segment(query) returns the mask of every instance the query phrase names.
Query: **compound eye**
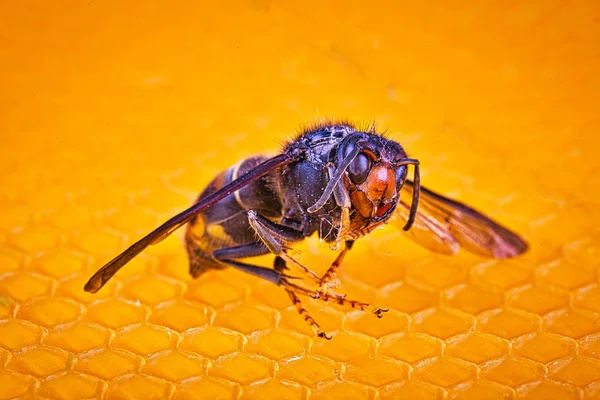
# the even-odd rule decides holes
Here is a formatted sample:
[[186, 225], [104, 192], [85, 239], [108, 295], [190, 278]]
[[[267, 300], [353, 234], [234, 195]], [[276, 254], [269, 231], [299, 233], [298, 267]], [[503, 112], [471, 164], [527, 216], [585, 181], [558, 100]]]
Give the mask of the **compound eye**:
[[397, 169], [396, 174], [396, 188], [398, 192], [399, 192], [403, 185], [404, 185], [408, 171], [406, 166], [402, 165]]
[[348, 174], [350, 179], [356, 184], [360, 184], [364, 182], [367, 178], [371, 167], [371, 163], [369, 157], [363, 153], [359, 153], [356, 157], [350, 164], [348, 167]]

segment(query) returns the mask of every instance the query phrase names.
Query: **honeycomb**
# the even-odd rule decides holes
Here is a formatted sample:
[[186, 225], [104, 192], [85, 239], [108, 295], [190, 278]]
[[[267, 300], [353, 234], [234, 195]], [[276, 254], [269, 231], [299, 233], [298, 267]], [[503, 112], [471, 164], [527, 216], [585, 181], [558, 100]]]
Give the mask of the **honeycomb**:
[[[600, 61], [598, 3], [557, 1], [453, 3], [438, 1], [428, 4], [386, 2], [373, 6], [351, 3], [252, 0], [227, 4], [136, 2], [4, 2], [0, 5], [1, 70], [0, 123], [0, 398], [210, 399], [223, 398], [352, 399], [401, 398], [436, 399], [600, 399], [600, 206], [599, 130]], [[138, 238], [189, 204], [215, 174], [242, 158], [256, 153], [275, 154], [302, 124], [325, 118], [348, 118], [363, 124], [375, 121], [422, 163], [422, 184], [479, 208], [526, 237], [532, 248], [525, 256], [505, 261], [485, 259], [462, 252], [450, 258], [421, 249], [390, 226], [356, 242], [338, 275], [343, 294], [391, 309], [383, 318], [306, 298], [306, 307], [333, 340], [316, 339], [281, 288], [231, 269], [210, 272], [193, 281], [189, 276], [181, 231], [140, 254], [95, 296], [82, 290], [90, 274]], [[311, 238], [300, 247], [303, 262], [323, 273], [336, 255]]]

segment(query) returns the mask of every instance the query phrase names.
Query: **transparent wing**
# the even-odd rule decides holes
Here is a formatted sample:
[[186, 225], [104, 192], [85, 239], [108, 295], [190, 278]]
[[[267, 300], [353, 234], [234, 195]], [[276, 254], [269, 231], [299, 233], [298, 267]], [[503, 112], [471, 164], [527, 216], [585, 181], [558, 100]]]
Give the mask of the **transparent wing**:
[[[425, 187], [421, 187], [418, 211], [413, 227], [408, 231], [402, 231], [417, 243], [435, 252], [446, 254], [455, 254], [461, 247], [468, 251], [482, 256], [500, 259], [513, 257], [526, 251], [529, 245], [516, 234], [475, 210], [461, 203], [435, 193]], [[410, 205], [406, 200], [412, 198], [414, 186], [412, 181], [407, 181], [403, 187], [401, 200], [390, 223], [401, 228], [405, 223], [409, 215]]]

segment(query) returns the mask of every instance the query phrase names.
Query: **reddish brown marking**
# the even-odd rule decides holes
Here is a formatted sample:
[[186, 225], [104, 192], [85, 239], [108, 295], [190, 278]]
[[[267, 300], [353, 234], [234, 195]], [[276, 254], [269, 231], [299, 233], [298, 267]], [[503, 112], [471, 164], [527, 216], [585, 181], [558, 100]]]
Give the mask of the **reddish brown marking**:
[[313, 330], [317, 336], [327, 338], [325, 339], [330, 339], [330, 337], [319, 329], [319, 324], [311, 317], [303, 306], [301, 301], [293, 291], [285, 289], [287, 292], [292, 302], [296, 308], [298, 312], [305, 320], [308, 324]]
[[395, 179], [393, 171], [389, 168], [385, 166], [381, 165], [372, 168], [368, 178], [366, 181], [367, 185], [366, 192], [368, 197], [372, 200], [376, 199], [381, 198], [384, 193], [387, 189], [389, 185], [393, 183]]
[[389, 203], [383, 205], [378, 208], [375, 217], [378, 218], [379, 218], [386, 214], [390, 209], [393, 205], [393, 203]]
[[347, 299], [345, 295], [342, 295], [329, 290], [328, 293], [323, 293], [309, 289], [290, 283], [287, 279], [283, 278], [280, 283], [288, 293], [290, 298], [300, 314], [305, 315], [306, 311], [301, 305], [300, 299], [296, 295], [303, 295], [308, 296], [314, 299], [318, 299], [327, 302], [331, 301], [337, 304], [349, 306], [351, 308], [357, 308], [364, 311], [370, 305], [368, 303]]
[[370, 218], [372, 213], [373, 205], [371, 201], [363, 192], [359, 190], [355, 190], [351, 195], [351, 201], [353, 206], [359, 213], [363, 218]]
[[[393, 205], [393, 200], [396, 195], [395, 179], [396, 180], [394, 171], [387, 165], [379, 165], [372, 168], [366, 181], [360, 185], [351, 193], [351, 203], [363, 218], [368, 219], [373, 217], [379, 218], [386, 214]], [[374, 212], [374, 209], [377, 205], [381, 206]]]

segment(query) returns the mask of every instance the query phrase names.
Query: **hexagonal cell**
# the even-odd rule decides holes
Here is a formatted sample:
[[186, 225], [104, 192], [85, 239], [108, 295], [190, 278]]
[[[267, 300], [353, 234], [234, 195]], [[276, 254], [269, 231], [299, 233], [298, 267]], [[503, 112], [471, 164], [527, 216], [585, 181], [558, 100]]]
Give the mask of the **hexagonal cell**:
[[600, 359], [600, 333], [596, 334], [590, 335], [580, 340], [579, 347], [580, 345], [580, 350], [582, 354], [588, 356], [598, 358]]
[[351, 381], [377, 387], [395, 382], [399, 382], [408, 380], [410, 365], [388, 358], [369, 356], [359, 359], [355, 359], [350, 363], [346, 365], [346, 369], [342, 374], [342, 378]]
[[483, 380], [478, 380], [473, 383], [467, 383], [457, 386], [452, 392], [451, 398], [458, 400], [477, 399], [496, 400], [502, 400], [512, 398], [514, 397], [514, 390], [505, 386], [496, 383]]
[[183, 381], [177, 386], [174, 398], [177, 400], [201, 400], [224, 399], [235, 398], [235, 385], [231, 382], [226, 380], [209, 377], [195, 377]]
[[575, 358], [568, 359], [564, 359], [553, 362], [548, 366], [549, 374], [552, 378], [580, 387], [586, 386], [593, 382], [598, 381], [600, 376], [600, 360], [595, 359]]
[[84, 268], [87, 261], [85, 257], [75, 252], [68, 249], [60, 249], [61, 250], [41, 256], [33, 261], [32, 266], [35, 270], [55, 278], [63, 278], [81, 272]]
[[176, 300], [178, 301], [162, 304], [156, 307], [149, 319], [150, 322], [160, 325], [168, 327], [179, 332], [183, 332], [189, 329], [203, 327], [208, 323], [209, 319], [207, 315], [208, 309], [199, 305], [189, 304], [180, 300]]
[[88, 306], [88, 311], [85, 317], [87, 321], [99, 324], [111, 328], [118, 328], [133, 324], [144, 322], [147, 314], [147, 309], [143, 306], [134, 303], [113, 299], [98, 301]]
[[398, 282], [404, 280], [406, 271], [406, 267], [398, 263], [393, 259], [381, 257], [381, 255], [371, 253], [364, 256], [371, 260], [369, 268], [365, 268], [364, 263], [352, 261], [359, 258], [354, 254], [355, 250], [353, 250], [352, 255], [346, 258], [342, 267], [344, 275], [346, 275], [357, 281], [374, 288], [380, 288], [392, 282]]
[[586, 266], [593, 266], [597, 261], [600, 254], [600, 250], [597, 245], [600, 241], [600, 235], [593, 232], [586, 232], [583, 237], [578, 240], [573, 241], [563, 246], [561, 250], [562, 258], [568, 261], [568, 262]]
[[67, 323], [78, 319], [81, 312], [81, 308], [78, 303], [71, 300], [57, 297], [36, 299], [20, 307], [17, 313], [17, 317], [41, 325], [48, 327]]
[[31, 228], [12, 233], [9, 237], [8, 243], [30, 255], [38, 255], [56, 248], [60, 240], [61, 235], [59, 230], [47, 224], [43, 223], [38, 225], [36, 224], [35, 229]]
[[181, 291], [181, 283], [171, 282], [161, 279], [153, 277], [147, 277], [128, 282], [121, 289], [119, 293], [123, 297], [132, 301], [140, 301], [143, 303], [150, 305], [155, 305], [175, 299]]
[[195, 152], [193, 165], [188, 165], [184, 168], [174, 171], [167, 176], [163, 174], [163, 178], [166, 178], [168, 186], [179, 191], [191, 192], [195, 197], [204, 185], [202, 181], [206, 181], [212, 177], [216, 176], [220, 171], [217, 164], [221, 162], [214, 159], [221, 154], [216, 151]]
[[446, 396], [446, 390], [439, 387], [422, 382], [416, 382], [412, 380], [406, 381], [408, 382], [395, 383], [385, 386], [378, 391], [383, 399], [409, 399], [432, 400], [444, 399]]
[[52, 286], [52, 282], [46, 278], [23, 271], [20, 271], [11, 276], [7, 276], [0, 280], [0, 293], [9, 296], [13, 299], [20, 302], [26, 302], [34, 298], [46, 295], [50, 292]]
[[600, 326], [600, 319], [597, 314], [581, 310], [562, 310], [546, 315], [544, 318], [544, 325], [547, 331], [577, 339], [590, 334], [597, 332]]
[[273, 326], [275, 322], [275, 316], [273, 310], [262, 306], [245, 302], [238, 305], [233, 305], [222, 310], [218, 311], [214, 319], [214, 325], [230, 329], [247, 334], [257, 331], [267, 329]]
[[381, 355], [392, 357], [409, 363], [413, 363], [428, 358], [435, 357], [441, 355], [442, 343], [440, 340], [425, 334], [410, 333], [404, 334], [396, 334], [385, 337], [380, 340], [379, 351]]
[[165, 351], [146, 358], [145, 364], [142, 368], [141, 372], [172, 381], [178, 381], [200, 375], [205, 374], [208, 363], [206, 359], [196, 354], [174, 350], [172, 351]]
[[102, 347], [106, 344], [109, 334], [106, 328], [97, 325], [80, 322], [76, 322], [72, 324], [60, 326], [48, 332], [43, 339], [44, 344], [61, 348], [74, 353], [79, 353]]
[[136, 206], [136, 207], [119, 208], [108, 213], [105, 217], [105, 225], [120, 232], [133, 234], [137, 236], [151, 231], [158, 226], [159, 222], [155, 214]]
[[[542, 381], [520, 387], [517, 391], [519, 399], [551, 399], [578, 400], [581, 398], [576, 388], [571, 385], [548, 380]], [[586, 396], [583, 398], [593, 398], [596, 396]]]
[[41, 382], [39, 387], [36, 392], [36, 396], [41, 396], [47, 398], [72, 399], [92, 398], [96, 396], [99, 388], [100, 382], [97, 378], [87, 375], [70, 372], [58, 376], [54, 375]]
[[12, 352], [4, 349], [5, 348], [0, 348], [0, 365], [4, 366], [8, 360], [12, 357]]
[[504, 340], [492, 335], [477, 333], [471, 333], [447, 339], [447, 349], [445, 354], [478, 364], [489, 360], [502, 357], [506, 355], [508, 351], [508, 343]]
[[364, 336], [364, 335], [347, 332], [338, 332], [331, 341], [318, 338], [313, 339], [312, 354], [325, 356], [337, 361], [347, 362], [353, 359], [364, 357], [373, 351], [376, 345], [375, 339]]
[[504, 358], [503, 359], [491, 361], [481, 366], [481, 370], [482, 376], [489, 380], [493, 381], [506, 386], [515, 387], [538, 380], [543, 379], [545, 372], [543, 365], [539, 363], [526, 359]]
[[412, 329], [418, 332], [423, 332], [436, 337], [443, 339], [471, 330], [475, 324], [475, 320], [472, 316], [453, 309], [442, 309], [438, 308], [431, 310], [427, 310], [413, 316], [413, 322]]
[[111, 379], [121, 375], [129, 374], [138, 370], [139, 360], [140, 358], [129, 352], [111, 349], [104, 349], [104, 350], [79, 356], [73, 368], [76, 371], [95, 376], [104, 379]]
[[562, 203], [558, 201], [546, 198], [540, 196], [536, 196], [534, 202], [529, 198], [530, 194], [528, 193], [514, 193], [508, 198], [506, 203], [503, 206], [503, 210], [511, 214], [518, 215], [527, 215], [532, 221], [542, 220], [554, 215], [560, 211]]
[[546, 363], [556, 359], [563, 358], [575, 353], [576, 345], [574, 341], [566, 337], [544, 332], [537, 332], [532, 334], [526, 335], [514, 340], [512, 348], [514, 355], [525, 357], [532, 360]]
[[439, 300], [439, 294], [433, 291], [425, 291], [403, 282], [402, 284], [392, 286], [385, 288], [382, 294], [385, 303], [397, 310], [409, 314], [432, 307], [438, 304]]
[[[85, 189], [75, 195], [73, 201], [77, 204], [84, 206], [96, 213], [109, 213], [121, 207], [129, 198], [133, 197], [131, 193], [117, 189], [110, 183], [110, 177], [106, 175], [100, 176], [94, 176]], [[111, 174], [107, 170], [105, 174]], [[105, 194], [110, 192], [110, 196]]]
[[136, 203], [136, 207], [143, 207], [157, 214], [170, 214], [178, 211], [183, 206], [189, 206], [189, 199], [183, 195], [167, 188], [161, 188], [159, 193], [150, 191], [139, 198]]
[[26, 205], [18, 204], [8, 208], [0, 207], [0, 230], [4, 230], [10, 232], [14, 232], [18, 230], [26, 228], [31, 222], [38, 221], [41, 219], [41, 214], [35, 213]]
[[18, 397], [22, 396], [29, 391], [31, 387], [35, 385], [35, 380], [30, 376], [8, 371], [0, 370], [0, 387], [2, 390], [1, 394], [4, 399], [18, 398]]
[[267, 400], [271, 399], [275, 400], [282, 399], [305, 399], [307, 396], [307, 390], [301, 386], [293, 383], [279, 381], [274, 379], [270, 379], [263, 382], [258, 382], [247, 386], [242, 389], [240, 399], [262, 399]]
[[24, 257], [22, 254], [2, 245], [0, 248], [0, 276], [11, 272], [18, 271], [23, 266]]
[[239, 301], [243, 298], [243, 291], [228, 282], [223, 280], [216, 276], [210, 276], [206, 278], [202, 277], [189, 283], [187, 290], [184, 294], [184, 298], [188, 300], [196, 301], [216, 307], [220, 307], [232, 303]]
[[312, 392], [314, 398], [331, 400], [343, 398], [350, 399], [368, 399], [373, 398], [375, 394], [373, 389], [363, 384], [351, 382], [327, 382], [316, 385]]
[[171, 385], [167, 382], [161, 379], [150, 376], [136, 375], [131, 374], [115, 379], [108, 384], [107, 393], [107, 398], [113, 399], [140, 399], [157, 400], [167, 398], [170, 391]]
[[586, 309], [600, 314], [600, 285], [592, 285], [592, 286], [584, 288], [577, 292], [574, 300], [574, 304], [578, 307]]
[[16, 308], [16, 304], [14, 300], [12, 298], [4, 296], [0, 296], [0, 319], [5, 319], [10, 317], [14, 317], [14, 313]]
[[41, 188], [35, 189], [35, 195], [29, 195], [21, 199], [28, 204], [30, 208], [38, 211], [44, 214], [50, 214], [56, 207], [61, 206], [70, 201], [74, 197], [73, 193], [62, 190], [44, 190]]
[[111, 342], [111, 347], [129, 350], [141, 355], [146, 355], [169, 349], [176, 340], [172, 333], [167, 329], [163, 327], [146, 324], [126, 327], [115, 333], [115, 336]]
[[113, 255], [118, 253], [122, 250], [125, 239], [115, 232], [100, 228], [97, 229], [80, 233], [72, 237], [73, 245], [78, 249], [88, 254], [101, 255]]
[[[594, 399], [599, 397], [600, 393], [600, 382], [595, 382], [588, 385], [584, 390], [583, 388], [584, 398], [588, 399]], [[572, 389], [576, 389], [575, 388], [568, 384], [563, 384], [564, 386], [568, 386], [572, 388]], [[580, 398], [578, 396], [577, 400]]]
[[468, 284], [450, 288], [445, 291], [446, 304], [449, 306], [470, 314], [478, 314], [483, 311], [494, 309], [502, 306], [504, 297], [502, 292], [468, 283]]
[[248, 341], [245, 347], [245, 351], [262, 355], [270, 358], [276, 360], [300, 354], [304, 352], [306, 339], [299, 335], [277, 330], [273, 330], [266, 332], [256, 332], [248, 337]]
[[42, 333], [42, 329], [36, 325], [30, 323], [26, 321], [14, 319], [7, 320], [9, 321], [0, 322], [0, 346], [9, 350], [18, 350], [26, 346], [38, 343]]
[[205, 328], [192, 329], [185, 333], [179, 345], [179, 349], [192, 351], [211, 358], [216, 358], [223, 355], [235, 352], [241, 349], [244, 338], [241, 334], [226, 329], [209, 326]]
[[383, 315], [384, 318], [376, 319], [372, 313], [360, 311], [355, 311], [347, 314], [344, 327], [350, 330], [376, 338], [395, 333], [405, 331], [408, 329], [410, 319], [408, 315], [392, 310], [390, 310]]
[[[176, 256], [181, 256], [186, 254], [181, 236], [183, 233], [183, 229], [163, 240], [145, 249], [143, 255], [150, 260], [164, 260]], [[180, 268], [187, 270], [188, 263], [187, 261], [181, 264]], [[164, 222], [164, 219], [172, 217], [174, 215], [167, 215], [160, 219]], [[191, 281], [191, 276], [188, 275], [187, 279]], [[143, 233], [147, 235], [147, 232]], [[204, 276], [200, 279], [204, 278]]]
[[[315, 300], [309, 299], [303, 299], [303, 303], [310, 316], [319, 324], [321, 330], [329, 334], [341, 329], [344, 316], [341, 312]], [[290, 330], [307, 336], [314, 339], [315, 334], [312, 329], [298, 312], [294, 306], [291, 305], [286, 309], [280, 312], [281, 316], [279, 324], [279, 328]]]
[[316, 357], [307, 355], [300, 357], [296, 357], [283, 361], [279, 363], [279, 368], [277, 372], [277, 377], [283, 380], [290, 380], [306, 386], [312, 386], [318, 383], [335, 379], [341, 369], [340, 365], [326, 358]]
[[189, 262], [188, 257], [185, 251], [180, 251], [176, 253], [157, 256], [158, 260], [156, 270], [158, 275], [164, 277], [178, 281], [191, 282], [193, 278], [189, 273]]
[[483, 332], [492, 334], [507, 339], [511, 339], [538, 330], [540, 325], [539, 317], [526, 313], [515, 310], [503, 309], [486, 312], [478, 316], [478, 323], [479, 329]]
[[508, 292], [507, 299], [508, 304], [514, 307], [540, 315], [565, 307], [569, 302], [569, 294], [563, 291], [548, 288], [534, 287], [528, 287], [524, 288], [521, 288]]
[[142, 167], [143, 173], [135, 174], [134, 180], [131, 173], [126, 173], [121, 169], [109, 171], [113, 174], [102, 176], [99, 174], [95, 175], [103, 181], [100, 184], [100, 190], [106, 191], [105, 187], [109, 188], [111, 193], [115, 193], [116, 196], [115, 201], [124, 201], [127, 205], [136, 202], [140, 195], [148, 192], [150, 187], [162, 187], [164, 183], [163, 178], [164, 171], [156, 166], [156, 162], [150, 162], [150, 157], [148, 149], [142, 153], [137, 153], [134, 161], [132, 157], [122, 158], [118, 158], [115, 162], [128, 170]]
[[437, 357], [433, 359], [424, 360], [416, 365], [414, 373], [419, 380], [443, 387], [453, 386], [461, 382], [475, 378], [477, 373], [477, 369], [473, 364], [457, 359], [445, 357]]
[[245, 385], [251, 382], [266, 378], [271, 375], [274, 367], [273, 361], [261, 356], [243, 353], [238, 353], [222, 357], [215, 361], [209, 371], [210, 376], [221, 377]]
[[48, 219], [52, 224], [65, 231], [80, 231], [84, 227], [89, 226], [94, 215], [94, 211], [85, 206], [79, 205], [69, 204], [48, 215]]
[[97, 293], [90, 293], [83, 290], [83, 288], [91, 275], [79, 274], [59, 282], [55, 291], [55, 295], [67, 297], [81, 303], [87, 304], [100, 299], [104, 299], [112, 296], [114, 292], [110, 289], [113, 289], [115, 282], [109, 282], [102, 290]]
[[464, 262], [451, 262], [446, 258], [431, 257], [432, 258], [415, 266], [411, 266], [407, 268], [407, 280], [415, 281], [424, 286], [438, 290], [468, 281], [469, 274], [468, 269], [464, 266]]
[[472, 282], [486, 286], [494, 286], [504, 290], [512, 287], [519, 286], [531, 281], [533, 275], [531, 271], [521, 266], [515, 262], [503, 260], [501, 261], [492, 261], [481, 264], [472, 271]]
[[569, 290], [589, 284], [595, 281], [596, 275], [594, 271], [583, 267], [577, 264], [573, 264], [564, 260], [560, 260], [541, 267], [536, 270], [536, 278], [540, 281]]
[[70, 359], [69, 353], [57, 349], [40, 346], [35, 346], [26, 349], [21, 352], [14, 354], [12, 358], [7, 365], [7, 369], [40, 377], [49, 375], [66, 369]]

